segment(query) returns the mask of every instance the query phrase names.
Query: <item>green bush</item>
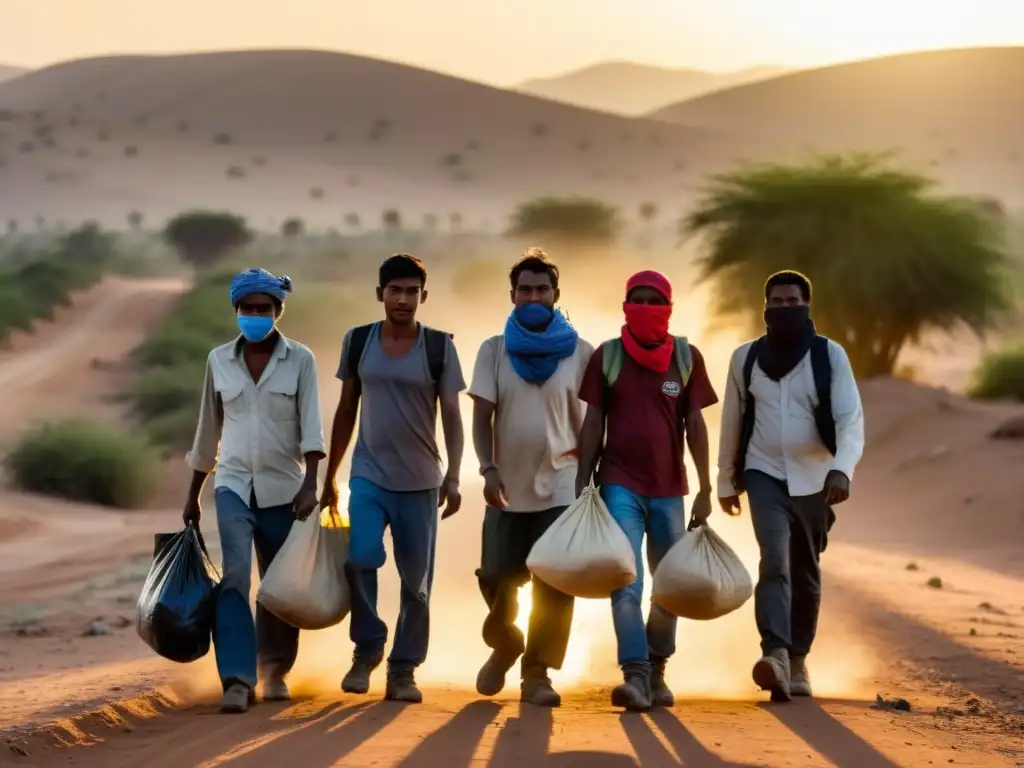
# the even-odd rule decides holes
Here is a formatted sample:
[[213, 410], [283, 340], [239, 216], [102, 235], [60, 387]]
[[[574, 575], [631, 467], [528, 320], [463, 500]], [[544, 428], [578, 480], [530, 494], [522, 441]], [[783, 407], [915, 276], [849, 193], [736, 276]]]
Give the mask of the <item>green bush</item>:
[[165, 367], [156, 367], [148, 371], [136, 380], [127, 393], [134, 412], [145, 421], [161, 418], [184, 409], [196, 408], [199, 404], [205, 369], [205, 355], [200, 360], [171, 368]]
[[968, 395], [973, 398], [990, 400], [1001, 399], [1010, 399], [1024, 402], [1024, 346], [1013, 346], [997, 351], [986, 356], [974, 374], [974, 379], [968, 390]]
[[153, 495], [158, 478], [159, 464], [157, 455], [148, 442], [135, 436], [123, 434], [94, 423], [72, 420], [44, 424], [23, 436], [6, 458], [5, 464], [17, 485], [24, 490], [117, 508], [136, 508], [141, 506]]

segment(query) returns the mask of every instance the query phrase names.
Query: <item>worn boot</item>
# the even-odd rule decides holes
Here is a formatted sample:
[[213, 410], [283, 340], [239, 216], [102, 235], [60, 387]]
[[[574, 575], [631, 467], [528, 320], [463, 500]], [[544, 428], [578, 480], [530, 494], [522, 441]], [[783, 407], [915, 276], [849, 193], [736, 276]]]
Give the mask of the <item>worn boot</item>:
[[550, 707], [558, 707], [561, 703], [560, 695], [553, 687], [546, 669], [542, 668], [535, 669], [531, 668], [525, 672], [521, 685], [521, 701], [539, 706]]
[[518, 659], [518, 654], [505, 653], [494, 650], [479, 672], [476, 683], [477, 692], [485, 696], [495, 696], [505, 688], [507, 674], [515, 664]]
[[220, 702], [219, 708], [221, 713], [233, 713], [238, 714], [246, 712], [251, 704], [255, 703], [255, 696], [253, 690], [248, 686], [239, 682], [234, 682], [228, 686]]
[[790, 683], [790, 693], [792, 696], [809, 697], [813, 695], [809, 675], [806, 666], [806, 656], [792, 656], [791, 660]]
[[265, 702], [285, 702], [291, 700], [290, 692], [284, 680], [278, 677], [272, 677], [263, 685], [262, 692], [262, 697]]
[[674, 695], [665, 682], [664, 675], [666, 663], [666, 659], [658, 657], [651, 657], [651, 664], [652, 669], [650, 686], [651, 690], [651, 698], [652, 706], [665, 707], [672, 707], [674, 704]]
[[634, 662], [623, 666], [624, 682], [612, 690], [611, 702], [613, 706], [622, 707], [631, 711], [645, 711], [651, 709], [650, 670], [650, 664], [646, 662]]
[[790, 661], [787, 649], [772, 649], [766, 653], [755, 665], [753, 669], [753, 680], [763, 690], [770, 691], [770, 697], [772, 702], [787, 702], [791, 700], [790, 681]]
[[368, 692], [370, 683], [370, 675], [381, 663], [383, 657], [378, 655], [373, 657], [354, 657], [351, 668], [342, 680], [341, 687], [344, 692], [356, 694], [364, 694]]
[[400, 672], [389, 672], [386, 685], [385, 700], [409, 703], [421, 703], [423, 698], [420, 690], [417, 686], [414, 679], [414, 674], [411, 670]]

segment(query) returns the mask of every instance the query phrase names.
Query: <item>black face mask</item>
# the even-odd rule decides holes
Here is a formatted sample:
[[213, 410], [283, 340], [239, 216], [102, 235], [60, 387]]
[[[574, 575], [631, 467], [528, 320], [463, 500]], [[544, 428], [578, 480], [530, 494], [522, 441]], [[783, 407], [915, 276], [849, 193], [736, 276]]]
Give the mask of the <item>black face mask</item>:
[[767, 307], [764, 312], [764, 321], [772, 338], [783, 342], [794, 341], [801, 338], [806, 334], [810, 318], [810, 305], [792, 305], [784, 306]]

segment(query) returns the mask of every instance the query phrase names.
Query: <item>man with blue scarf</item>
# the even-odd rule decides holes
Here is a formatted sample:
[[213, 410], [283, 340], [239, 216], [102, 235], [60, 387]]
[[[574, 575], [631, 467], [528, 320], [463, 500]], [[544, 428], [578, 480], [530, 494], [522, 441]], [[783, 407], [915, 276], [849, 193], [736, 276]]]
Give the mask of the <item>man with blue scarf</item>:
[[253, 546], [261, 578], [283, 544], [295, 519], [306, 519], [317, 504], [317, 466], [325, 454], [314, 356], [308, 348], [286, 337], [276, 328], [292, 285], [288, 276], [277, 277], [263, 269], [249, 269], [235, 276], [230, 287], [230, 298], [241, 336], [213, 350], [208, 358], [197, 429], [187, 463], [194, 473], [183, 516], [186, 523], [198, 526], [202, 514], [200, 499], [208, 475], [216, 469], [214, 494], [223, 560], [213, 636], [218, 669], [224, 692], [220, 707], [223, 712], [245, 712], [254, 701], [258, 675], [263, 681], [263, 700], [288, 700], [289, 692], [284, 680], [294, 663], [298, 646], [298, 631], [258, 606], [255, 624], [249, 604]]
[[483, 695], [494, 696], [504, 688], [506, 675], [521, 657], [521, 701], [543, 706], [558, 706], [561, 701], [548, 676], [548, 670], [560, 668], [567, 650], [574, 599], [533, 578], [532, 607], [526, 639], [516, 626], [518, 589], [532, 579], [525, 563], [533, 544], [575, 499], [574, 486], [578, 452], [578, 435], [585, 417], [585, 406], [577, 395], [592, 349], [553, 305], [559, 300], [559, 271], [541, 248], [531, 248], [512, 268], [510, 276], [513, 311], [502, 334], [485, 340], [478, 353], [469, 394], [474, 400], [473, 439], [484, 481], [485, 510], [481, 567], [477, 572], [479, 586], [490, 611], [483, 625], [483, 638], [493, 653], [478, 674], [477, 691]]

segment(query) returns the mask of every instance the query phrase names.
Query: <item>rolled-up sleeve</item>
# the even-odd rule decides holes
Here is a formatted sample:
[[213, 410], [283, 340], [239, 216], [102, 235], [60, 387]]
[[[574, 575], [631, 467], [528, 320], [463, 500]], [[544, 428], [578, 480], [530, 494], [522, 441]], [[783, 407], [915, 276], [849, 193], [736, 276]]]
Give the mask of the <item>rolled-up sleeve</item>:
[[326, 454], [325, 443], [320, 404], [316, 361], [311, 352], [304, 356], [299, 372], [298, 393], [298, 407], [300, 423], [300, 450], [303, 455], [314, 453]]
[[862, 456], [865, 444], [864, 417], [861, 398], [848, 356], [843, 347], [832, 341], [829, 345], [830, 359], [833, 371], [831, 389], [833, 415], [836, 428], [836, 454], [834, 459], [833, 468], [843, 473], [848, 479], [852, 480], [855, 469]]
[[215, 388], [212, 367], [212, 361], [208, 358], [200, 404], [199, 417], [192, 447], [186, 456], [186, 465], [194, 471], [208, 473], [213, 472], [217, 465], [223, 420], [222, 406]]

